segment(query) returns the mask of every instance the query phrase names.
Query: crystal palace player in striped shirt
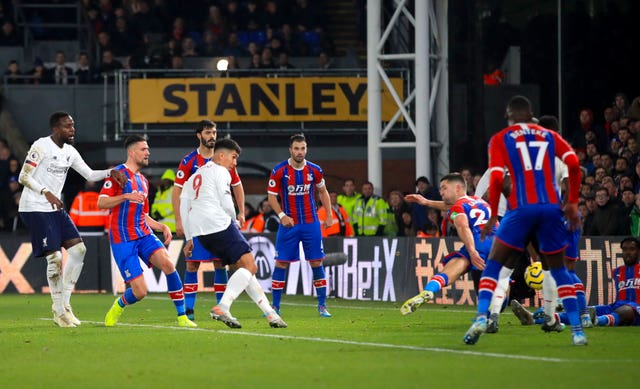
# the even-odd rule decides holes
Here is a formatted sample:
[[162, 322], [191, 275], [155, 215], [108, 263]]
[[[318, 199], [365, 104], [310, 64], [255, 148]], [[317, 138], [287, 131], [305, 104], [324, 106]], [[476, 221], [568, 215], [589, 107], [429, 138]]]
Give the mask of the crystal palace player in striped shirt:
[[483, 235], [496, 219], [499, 197], [502, 190], [505, 168], [511, 173], [512, 190], [508, 197], [509, 209], [502, 220], [495, 237], [490, 255], [480, 281], [478, 298], [477, 317], [462, 340], [467, 344], [475, 344], [487, 326], [487, 312], [503, 265], [515, 251], [523, 251], [530, 235], [535, 234], [538, 241], [540, 253], [545, 256], [558, 287], [558, 295], [562, 300], [571, 324], [573, 345], [584, 345], [588, 343], [581, 325], [573, 280], [564, 265], [564, 250], [567, 245], [560, 194], [555, 181], [555, 156], [559, 157], [568, 167], [569, 175], [568, 199], [564, 211], [572, 231], [579, 226], [577, 206], [580, 183], [580, 168], [578, 158], [570, 146], [558, 133], [530, 123], [533, 116], [530, 101], [522, 96], [515, 96], [509, 101], [506, 114], [510, 125], [492, 137], [489, 144], [489, 168], [491, 172], [489, 194], [492, 216], [483, 231]]
[[[115, 168], [125, 174], [128, 179], [124, 187], [118, 187], [110, 177], [106, 179], [98, 200], [98, 207], [102, 209], [111, 209], [111, 218], [109, 231], [111, 248], [116, 263], [125, 282], [130, 284], [123, 295], [117, 298], [105, 318], [105, 326], [115, 326], [125, 306], [133, 304], [145, 297], [148, 292], [140, 260], [150, 267], [155, 265], [165, 274], [170, 297], [173, 301], [178, 315], [178, 324], [183, 327], [198, 327], [186, 317], [182, 283], [165, 247], [171, 241], [172, 235], [169, 227], [156, 221], [149, 216], [148, 190], [149, 186], [148, 180], [140, 172], [142, 168], [148, 166], [150, 151], [146, 141], [142, 136], [134, 135], [125, 138], [125, 148], [127, 152], [127, 161]], [[163, 244], [152, 231], [162, 231], [165, 240]]]
[[[323, 206], [327, 208], [331, 206], [330, 197], [325, 185], [322, 169], [317, 165], [305, 159], [307, 151], [307, 143], [303, 134], [296, 134], [290, 137], [289, 146], [290, 158], [277, 165], [271, 173], [268, 185], [268, 201], [275, 213], [279, 216], [281, 223], [278, 229], [276, 240], [276, 264], [272, 277], [272, 292], [274, 309], [279, 313], [281, 299], [285, 283], [286, 270], [291, 262], [300, 260], [299, 246], [301, 241], [304, 249], [305, 259], [309, 261], [313, 274], [313, 284], [316, 290], [318, 299], [318, 310], [321, 317], [332, 317], [325, 307], [327, 283], [322, 262], [325, 256], [323, 251], [321, 230], [316, 208], [315, 195], [316, 189]], [[328, 213], [324, 223], [328, 226], [333, 224], [332, 214]], [[282, 203], [278, 202], [279, 195]]]
[[[622, 326], [627, 325], [640, 326], [640, 242], [637, 238], [631, 237], [627, 237], [620, 242], [624, 265], [616, 268], [612, 272], [612, 281], [614, 284], [616, 292], [616, 299], [612, 304], [604, 305], [599, 305], [591, 307], [591, 311], [594, 315], [593, 319], [595, 324], [599, 326]], [[568, 320], [567, 316], [564, 312], [559, 315], [563, 321]]]
[[[180, 195], [186, 182], [196, 171], [200, 167], [204, 166], [213, 157], [217, 134], [216, 124], [209, 120], [201, 120], [196, 127], [196, 135], [199, 141], [199, 147], [183, 157], [178, 167], [172, 197], [172, 202], [176, 219], [176, 235], [180, 237], [184, 236], [184, 230], [181, 219], [180, 206]], [[193, 246], [185, 254], [186, 269], [184, 277], [185, 299], [187, 316], [192, 320], [194, 319], [194, 310], [198, 287], [198, 270], [201, 262], [213, 261], [215, 270], [214, 277], [214, 287], [217, 301], [220, 302], [228, 281], [228, 274], [226, 268], [222, 265], [221, 261], [202, 247], [198, 241], [194, 239]], [[242, 183], [235, 167], [230, 172], [232, 178], [231, 186], [239, 211], [237, 217], [239, 224], [244, 226], [244, 211], [245, 197]]]

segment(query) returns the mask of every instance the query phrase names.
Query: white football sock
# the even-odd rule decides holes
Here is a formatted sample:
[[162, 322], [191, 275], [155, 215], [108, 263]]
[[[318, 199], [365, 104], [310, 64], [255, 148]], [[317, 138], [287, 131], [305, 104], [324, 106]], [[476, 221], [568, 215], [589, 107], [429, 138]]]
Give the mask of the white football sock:
[[63, 288], [62, 296], [64, 305], [66, 306], [70, 306], [70, 297], [82, 270], [84, 262], [83, 262], [86, 251], [85, 243], [81, 242], [67, 249], [67, 255], [68, 253], [67, 261], [64, 267], [62, 280]]
[[61, 275], [62, 269], [62, 255], [60, 251], [57, 251], [46, 256], [47, 264], [47, 279], [53, 303], [53, 311], [58, 315], [63, 314], [65, 310], [62, 298], [62, 279]]
[[244, 268], [238, 268], [234, 273], [228, 281], [225, 292], [224, 293], [219, 304], [218, 305], [224, 310], [229, 311], [231, 306], [235, 300], [248, 286], [252, 276], [253, 276], [250, 271]]
[[557, 293], [557, 285], [552, 275], [550, 270], [543, 270], [544, 277], [543, 280], [542, 291], [544, 303], [544, 311], [547, 316], [551, 318], [548, 324], [553, 324], [555, 321], [555, 314], [557, 303], [558, 294]]
[[498, 314], [502, 311], [502, 306], [507, 295], [507, 291], [509, 287], [511, 273], [512, 274], [514, 270], [503, 266], [500, 271], [499, 275], [499, 279], [491, 301], [490, 310], [490, 314]]
[[269, 314], [273, 309], [270, 304], [264, 292], [255, 275], [254, 274], [251, 278], [247, 287], [245, 290], [250, 297], [258, 306], [265, 314]]

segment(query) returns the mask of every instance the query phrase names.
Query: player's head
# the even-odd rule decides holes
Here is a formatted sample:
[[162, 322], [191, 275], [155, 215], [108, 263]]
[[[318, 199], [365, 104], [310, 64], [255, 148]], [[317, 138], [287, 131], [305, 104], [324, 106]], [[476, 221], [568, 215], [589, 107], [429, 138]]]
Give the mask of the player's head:
[[143, 167], [148, 166], [150, 153], [149, 147], [146, 138], [142, 136], [138, 135], [129, 135], [125, 140], [124, 145], [127, 152], [127, 164], [134, 165], [130, 167], [142, 168]]
[[217, 136], [217, 132], [216, 125], [213, 121], [209, 120], [201, 120], [196, 127], [196, 135], [199, 140], [201, 146], [213, 149], [216, 141]]
[[543, 127], [554, 131], [559, 132], [559, 124], [558, 120], [555, 116], [551, 115], [543, 115], [545, 116], [541, 116], [538, 120], [538, 124]]
[[444, 176], [440, 181], [440, 194], [443, 200], [446, 204], [451, 205], [455, 203], [458, 199], [466, 194], [466, 182], [463, 176], [459, 173], [451, 173]]
[[241, 152], [241, 149], [237, 142], [229, 138], [225, 138], [216, 142], [214, 149], [214, 157], [217, 164], [222, 166], [228, 169], [232, 169], [236, 167], [238, 158]]
[[74, 121], [70, 114], [66, 112], [62, 111], [52, 113], [49, 120], [49, 125], [53, 132], [54, 140], [58, 140], [63, 143], [72, 144], [74, 143], [74, 136], [75, 132]]
[[298, 133], [291, 136], [289, 140], [289, 149], [291, 157], [296, 163], [301, 163], [305, 160], [307, 151], [307, 144], [305, 136], [301, 133]]
[[633, 237], [627, 237], [622, 240], [620, 244], [622, 251], [623, 255], [623, 259], [626, 266], [632, 266], [638, 263], [639, 259], [640, 251], [640, 242], [637, 238]]
[[531, 122], [533, 116], [531, 103], [528, 98], [520, 95], [516, 95], [510, 99], [507, 105], [506, 111], [505, 115], [508, 120], [510, 125], [517, 123], [526, 123]]

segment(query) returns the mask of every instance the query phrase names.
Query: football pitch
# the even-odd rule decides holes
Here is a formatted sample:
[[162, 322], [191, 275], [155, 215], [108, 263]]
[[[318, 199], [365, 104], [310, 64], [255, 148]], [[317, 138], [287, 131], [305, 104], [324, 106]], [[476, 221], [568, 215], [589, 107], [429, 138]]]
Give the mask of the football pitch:
[[331, 299], [327, 303], [333, 318], [318, 318], [313, 297], [284, 296], [281, 314], [290, 328], [272, 329], [254, 304], [243, 294], [231, 309], [244, 328], [233, 330], [207, 316], [214, 301], [213, 294], [199, 295], [196, 308], [197, 329], [178, 328], [174, 308], [166, 294], [152, 294], [138, 304], [127, 307], [117, 327], [105, 328], [102, 319], [115, 298], [110, 295], [74, 295], [72, 301], [76, 315], [85, 322], [78, 328], [57, 328], [51, 320], [51, 301], [48, 295], [0, 295], [0, 386], [4, 388], [68, 387], [97, 388], [115, 387], [160, 388], [176, 387], [301, 388], [332, 387], [346, 388], [503, 387], [529, 388], [548, 387], [636, 387], [640, 381], [640, 328], [632, 327], [586, 329], [589, 345], [585, 347], [572, 347], [569, 332], [546, 334], [537, 326], [522, 326], [508, 308], [501, 317], [499, 334], [483, 334], [476, 346], [463, 345], [462, 338], [474, 315], [473, 307], [467, 307], [427, 304], [411, 315], [404, 317], [399, 314], [399, 304]]

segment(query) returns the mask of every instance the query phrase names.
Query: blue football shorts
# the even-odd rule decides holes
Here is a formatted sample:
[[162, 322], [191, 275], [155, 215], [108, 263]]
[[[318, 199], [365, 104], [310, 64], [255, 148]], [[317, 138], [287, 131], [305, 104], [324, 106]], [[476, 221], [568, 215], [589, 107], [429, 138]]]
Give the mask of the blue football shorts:
[[540, 252], [544, 254], [552, 254], [564, 250], [567, 245], [567, 229], [564, 223], [563, 212], [557, 204], [536, 204], [522, 206], [512, 210], [508, 210], [502, 220], [496, 234], [495, 238], [507, 246], [520, 251], [524, 250], [529, 238], [532, 234], [536, 237], [539, 247]]
[[154, 252], [165, 248], [162, 242], [157, 238], [155, 234], [150, 234], [141, 238], [131, 241], [119, 243], [111, 243], [111, 247], [114, 259], [125, 283], [142, 275], [143, 271], [139, 261], [142, 260], [149, 268], [153, 265], [148, 261]]
[[292, 262], [300, 260], [300, 251], [299, 247], [301, 241], [304, 251], [305, 259], [309, 261], [324, 259], [325, 255], [323, 249], [322, 236], [319, 222], [303, 224], [297, 224], [292, 227], [285, 227], [280, 224], [276, 238], [276, 253], [275, 260]]

